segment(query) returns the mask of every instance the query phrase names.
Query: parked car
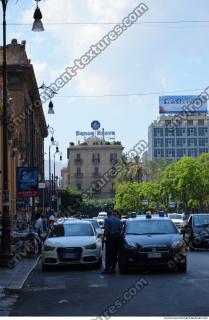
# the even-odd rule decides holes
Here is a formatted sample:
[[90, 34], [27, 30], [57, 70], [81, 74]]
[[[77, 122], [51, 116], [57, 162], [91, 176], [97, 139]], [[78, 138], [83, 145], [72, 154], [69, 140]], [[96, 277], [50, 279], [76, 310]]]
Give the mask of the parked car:
[[172, 214], [168, 214], [168, 216], [174, 223], [178, 229], [180, 229], [184, 227], [185, 223], [184, 219], [184, 215], [179, 213], [170, 213]]
[[97, 215], [97, 220], [101, 228], [104, 228], [104, 221], [106, 217], [107, 219], [107, 212], [99, 212], [98, 217]]
[[187, 248], [182, 236], [177, 229], [172, 220], [167, 217], [163, 217], [148, 215], [144, 216], [138, 216], [135, 218], [131, 218], [127, 220], [126, 227], [124, 232], [122, 244], [119, 256], [119, 268], [120, 272], [127, 272], [130, 267], [144, 267], [148, 268], [152, 266], [170, 266], [171, 264], [175, 265], [175, 269], [177, 269], [181, 272], [186, 272], [187, 268], [187, 258], [186, 256]]
[[104, 234], [104, 231], [100, 226], [97, 220], [95, 219], [88, 218], [90, 219], [85, 218], [87, 219], [83, 219], [83, 221], [87, 221], [91, 222], [93, 226], [96, 231], [97, 234], [101, 236], [102, 235]]
[[202, 248], [209, 249], [209, 214], [191, 214], [189, 218], [187, 223], [185, 227], [188, 234], [188, 241], [191, 252], [192, 251], [198, 248]]
[[44, 244], [42, 254], [42, 269], [46, 270], [49, 266], [79, 264], [91, 264], [95, 266], [95, 268], [100, 268], [102, 261], [102, 247], [101, 240], [96, 233], [95, 229], [93, 227], [91, 222], [73, 219], [65, 220], [57, 223], [53, 226]]

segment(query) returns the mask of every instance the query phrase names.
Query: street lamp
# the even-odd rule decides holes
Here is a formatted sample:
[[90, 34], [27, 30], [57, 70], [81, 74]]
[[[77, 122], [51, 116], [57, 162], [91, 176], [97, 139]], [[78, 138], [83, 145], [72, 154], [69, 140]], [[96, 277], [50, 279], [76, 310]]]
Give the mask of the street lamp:
[[[53, 194], [55, 198], [56, 194], [56, 190], [57, 182], [58, 177], [56, 177], [56, 154], [59, 154], [60, 158], [60, 161], [62, 161], [62, 152], [59, 151], [59, 147], [57, 145], [56, 150], [56, 152], [54, 154], [54, 171], [53, 186]], [[54, 208], [55, 210], [55, 205], [53, 206]]]
[[42, 14], [38, 5], [38, 2], [42, 0], [34, 0], [37, 2], [37, 6], [33, 16], [35, 21], [34, 21], [32, 29], [32, 31], [39, 32], [45, 31], [44, 30], [43, 24], [41, 20], [42, 18]]
[[[7, 51], [6, 42], [6, 15], [7, 5], [10, 0], [1, 0], [2, 7], [3, 13], [3, 61], [2, 65], [3, 81], [3, 103], [2, 122], [3, 130], [2, 132], [3, 146], [2, 150], [3, 154], [2, 156], [3, 170], [2, 182], [3, 181], [2, 187], [3, 191], [2, 192], [2, 234], [1, 241], [0, 264], [1, 267], [7, 267], [11, 255], [10, 242], [11, 244], [10, 237], [10, 220], [9, 203], [10, 199], [9, 190], [8, 162], [8, 134], [9, 112], [9, 108], [8, 104], [9, 104], [7, 93], [7, 64], [6, 49]], [[36, 11], [36, 16], [34, 12], [34, 15], [37, 23], [39, 19], [39, 24], [40, 26], [41, 15], [38, 16], [38, 11]], [[37, 9], [39, 0], [35, 0], [37, 3]], [[36, 28], [37, 32], [37, 25]]]
[[37, 89], [41, 89], [43, 90], [43, 94], [44, 92], [48, 97], [49, 99], [50, 97], [50, 101], [48, 106], [49, 110], [48, 108], [48, 114], [52, 114], [56, 113], [54, 111], [54, 106], [52, 100], [52, 98], [58, 93], [56, 92], [52, 89], [52, 88], [45, 85], [45, 83], [44, 83]]

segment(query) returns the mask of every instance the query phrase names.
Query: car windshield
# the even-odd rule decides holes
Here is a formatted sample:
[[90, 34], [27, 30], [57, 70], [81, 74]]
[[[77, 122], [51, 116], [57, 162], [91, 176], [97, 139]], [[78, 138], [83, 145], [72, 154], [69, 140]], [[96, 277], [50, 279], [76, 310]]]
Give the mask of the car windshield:
[[169, 217], [170, 219], [175, 220], [177, 219], [182, 220], [183, 218], [181, 214], [170, 214]]
[[85, 221], [90, 221], [94, 227], [96, 229], [100, 228], [100, 227], [97, 221], [95, 220], [87, 220]]
[[196, 226], [209, 225], [209, 213], [208, 215], [204, 215], [194, 216], [194, 225]]
[[139, 221], [141, 220], [137, 221], [130, 221], [127, 223], [126, 234], [144, 235], [149, 234], [177, 234], [178, 232], [175, 226], [172, 221], [168, 220], [162, 221], [164, 220], [145, 220]]
[[51, 231], [48, 238], [53, 237], [74, 236], [94, 236], [94, 232], [91, 224], [84, 224], [78, 223], [74, 223], [72, 224], [59, 224], [54, 226]]

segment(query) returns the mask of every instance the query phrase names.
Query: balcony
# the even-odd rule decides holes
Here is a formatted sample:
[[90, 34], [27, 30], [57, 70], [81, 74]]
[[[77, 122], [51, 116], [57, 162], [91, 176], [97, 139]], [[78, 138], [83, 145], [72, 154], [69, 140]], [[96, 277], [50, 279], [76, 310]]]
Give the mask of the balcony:
[[110, 163], [113, 165], [117, 164], [118, 160], [117, 158], [113, 159], [115, 158], [110, 158]]
[[101, 173], [97, 172], [93, 172], [92, 175], [92, 177], [96, 178], [101, 177]]
[[83, 178], [84, 174], [83, 173], [79, 173], [77, 172], [73, 175], [77, 178]]
[[93, 164], [98, 165], [100, 163], [100, 159], [94, 158], [92, 158], [92, 160]]

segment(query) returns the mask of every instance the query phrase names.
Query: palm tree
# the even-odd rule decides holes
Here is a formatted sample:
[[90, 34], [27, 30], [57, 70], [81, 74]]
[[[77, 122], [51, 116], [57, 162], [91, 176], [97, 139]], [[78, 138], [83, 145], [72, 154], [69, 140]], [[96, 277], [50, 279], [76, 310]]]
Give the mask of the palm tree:
[[115, 178], [116, 182], [142, 182], [143, 178], [144, 170], [145, 170], [142, 164], [141, 160], [139, 156], [135, 156], [134, 158], [130, 159], [128, 159], [124, 154], [121, 158], [121, 164], [123, 168], [120, 171]]
[[129, 177], [131, 182], [138, 182], [138, 183], [142, 182], [144, 173], [144, 169], [143, 165], [139, 156], [135, 156], [134, 158], [129, 161], [129, 165], [128, 176]]
[[122, 165], [122, 169], [120, 170], [115, 178], [116, 183], [121, 182], [126, 182], [130, 181], [128, 177], [129, 167], [129, 163], [127, 158], [126, 155], [122, 155], [122, 157], [120, 159], [120, 164]]

